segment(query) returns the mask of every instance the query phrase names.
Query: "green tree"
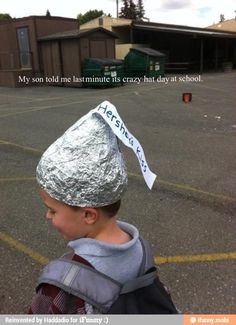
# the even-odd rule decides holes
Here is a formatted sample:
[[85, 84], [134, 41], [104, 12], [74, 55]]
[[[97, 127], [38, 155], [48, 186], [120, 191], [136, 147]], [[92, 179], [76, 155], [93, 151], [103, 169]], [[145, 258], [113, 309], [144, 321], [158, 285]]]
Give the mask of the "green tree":
[[224, 14], [220, 14], [220, 23], [225, 21], [225, 17]]
[[13, 18], [8, 14], [4, 13], [0, 13], [0, 18], [1, 22], [3, 20], [10, 20]]
[[51, 17], [51, 14], [48, 8], [46, 12], [46, 17]]
[[143, 2], [142, 0], [138, 0], [136, 4], [133, 0], [123, 0], [123, 4], [120, 11], [119, 16], [121, 18], [125, 18], [135, 20], [142, 20], [144, 17], [145, 12]]
[[136, 7], [137, 8], [136, 12], [137, 18], [137, 20], [142, 20], [144, 18], [145, 12], [143, 2], [143, 0], [138, 0]]
[[128, 18], [129, 14], [129, 5], [128, 0], [123, 0], [123, 6], [121, 8], [119, 15], [120, 18]]
[[136, 20], [137, 18], [137, 9], [136, 4], [132, 1], [134, 0], [129, 0], [129, 18], [133, 20]]
[[88, 11], [84, 14], [78, 14], [77, 17], [78, 20], [80, 25], [85, 23], [96, 18], [103, 16], [104, 14], [103, 10], [90, 10]]

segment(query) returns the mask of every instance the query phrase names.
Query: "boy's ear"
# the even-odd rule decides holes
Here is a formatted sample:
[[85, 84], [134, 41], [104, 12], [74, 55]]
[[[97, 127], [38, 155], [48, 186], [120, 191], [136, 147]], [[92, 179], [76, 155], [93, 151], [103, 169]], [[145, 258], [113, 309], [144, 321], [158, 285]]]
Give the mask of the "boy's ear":
[[98, 217], [98, 210], [94, 208], [84, 208], [85, 214], [85, 221], [88, 225], [92, 225], [97, 221]]

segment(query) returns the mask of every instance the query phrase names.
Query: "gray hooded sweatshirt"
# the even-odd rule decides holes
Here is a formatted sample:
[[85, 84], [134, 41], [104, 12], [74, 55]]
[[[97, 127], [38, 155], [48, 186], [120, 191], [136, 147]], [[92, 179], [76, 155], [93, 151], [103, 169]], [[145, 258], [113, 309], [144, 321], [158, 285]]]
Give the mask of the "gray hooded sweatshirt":
[[68, 246], [72, 248], [75, 254], [81, 256], [89, 262], [99, 271], [122, 283], [124, 283], [129, 280], [137, 276], [140, 268], [143, 255], [142, 248], [139, 238], [139, 233], [136, 227], [132, 225], [125, 222], [118, 221], [119, 227], [124, 231], [130, 234], [132, 238], [129, 242], [122, 244], [109, 244], [95, 239], [87, 238], [83, 238], [68, 242]]

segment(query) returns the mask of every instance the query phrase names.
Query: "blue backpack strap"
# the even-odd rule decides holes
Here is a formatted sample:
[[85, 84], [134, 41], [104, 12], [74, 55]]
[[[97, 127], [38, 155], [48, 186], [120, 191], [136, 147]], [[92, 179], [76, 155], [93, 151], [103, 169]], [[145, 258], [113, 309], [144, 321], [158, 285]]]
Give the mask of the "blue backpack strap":
[[62, 257], [61, 258], [51, 261], [44, 269], [38, 281], [37, 291], [43, 283], [50, 284], [60, 288], [68, 293], [79, 297], [96, 308], [101, 312], [106, 313], [113, 303], [118, 297], [121, 289], [121, 284], [102, 273], [88, 266], [78, 262]]

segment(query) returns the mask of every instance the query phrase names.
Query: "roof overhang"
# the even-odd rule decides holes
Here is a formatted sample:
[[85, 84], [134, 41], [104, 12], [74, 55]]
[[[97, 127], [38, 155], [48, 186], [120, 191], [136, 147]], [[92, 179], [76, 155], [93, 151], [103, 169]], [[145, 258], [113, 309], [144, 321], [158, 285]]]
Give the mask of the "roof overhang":
[[108, 30], [101, 27], [97, 27], [99, 28], [87, 29], [79, 29], [60, 32], [42, 37], [38, 38], [38, 41], [47, 41], [63, 39], [71, 39], [84, 37], [88, 35], [92, 34], [99, 31], [110, 36], [110, 37], [117, 38], [117, 36], [112, 32]]
[[208, 36], [212, 37], [229, 38], [236, 38], [236, 32], [217, 31], [210, 29], [185, 26], [176, 25], [162, 24], [155, 23], [137, 22], [133, 22], [132, 26], [133, 26], [134, 29], [139, 29], [151, 31], [162, 32], [171, 33], [186, 34], [196, 36]]

